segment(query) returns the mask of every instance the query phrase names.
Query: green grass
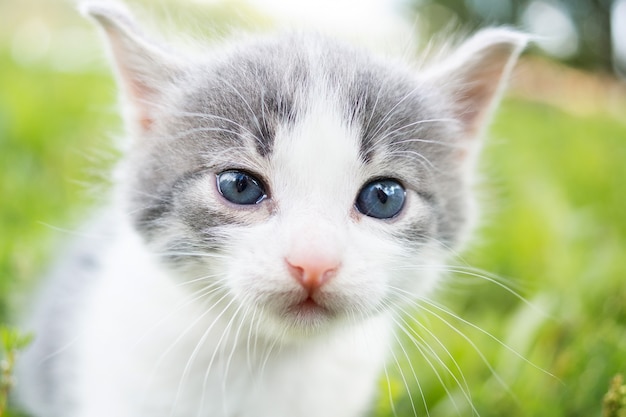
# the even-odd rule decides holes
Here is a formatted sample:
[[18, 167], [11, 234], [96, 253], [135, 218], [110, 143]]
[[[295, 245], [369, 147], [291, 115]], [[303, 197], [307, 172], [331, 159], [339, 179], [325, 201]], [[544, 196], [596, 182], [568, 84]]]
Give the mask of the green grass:
[[31, 343], [32, 339], [32, 334], [23, 335], [17, 330], [0, 325], [0, 416], [3, 416], [7, 410], [9, 396], [15, 382], [15, 378], [13, 376], [13, 372], [19, 353]]
[[53, 234], [49, 225], [66, 226], [88, 194], [81, 182], [94, 173], [91, 160], [100, 158], [101, 151], [110, 148], [106, 143], [107, 121], [118, 120], [107, 110], [112, 100], [114, 88], [109, 76], [94, 74], [63, 74], [41, 67], [28, 69], [16, 67], [5, 50], [0, 50], [0, 164], [2, 168], [0, 191], [3, 197], [0, 209], [0, 293], [0, 319], [8, 316], [8, 301], [6, 294], [16, 286], [29, 285], [47, 262]]
[[[507, 280], [507, 285], [518, 290], [534, 308], [495, 284], [473, 276], [452, 275], [439, 300], [459, 316], [490, 333], [493, 338], [463, 322], [439, 313], [470, 338], [474, 346], [432, 314], [423, 313], [418, 317], [441, 340], [460, 367], [471, 391], [472, 401], [481, 416], [601, 416], [602, 400], [614, 375], [626, 372], [626, 187], [626, 125], [606, 116], [575, 117], [548, 106], [510, 99], [505, 102], [494, 123], [481, 165], [484, 178], [485, 226], [480, 229], [478, 242], [463, 256], [467, 263]], [[119, 130], [119, 120], [112, 110], [115, 99], [114, 82], [105, 70], [63, 74], [44, 62], [33, 66], [18, 66], [10, 54], [10, 41], [0, 37], [0, 195], [0, 323], [9, 320], [16, 296], [31, 288], [67, 236], [48, 225], [70, 229], [94, 202], [94, 188], [83, 183], [102, 183], [96, 174], [110, 165], [108, 135]], [[402, 353], [398, 352], [417, 410], [423, 410], [420, 387], [433, 416], [472, 415], [468, 403], [445, 366], [461, 381], [461, 374], [442, 347], [432, 343], [445, 365], [434, 364], [444, 384], [407, 338], [402, 339], [421, 383], [418, 387]], [[413, 414], [403, 382], [391, 365], [390, 390], [382, 380], [376, 416], [392, 416], [387, 391], [391, 391], [398, 416]], [[424, 330], [419, 330], [426, 339], [433, 340]], [[483, 362], [477, 350], [487, 359], [489, 366]]]

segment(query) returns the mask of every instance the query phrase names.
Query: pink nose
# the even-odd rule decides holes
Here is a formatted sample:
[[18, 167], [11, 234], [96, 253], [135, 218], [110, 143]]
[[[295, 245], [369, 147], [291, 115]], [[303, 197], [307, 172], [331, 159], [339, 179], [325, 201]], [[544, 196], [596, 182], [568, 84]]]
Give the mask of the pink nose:
[[302, 253], [292, 253], [285, 258], [288, 269], [292, 277], [310, 293], [313, 293], [334, 277], [339, 269], [340, 261], [335, 257], [329, 254], [317, 253]]

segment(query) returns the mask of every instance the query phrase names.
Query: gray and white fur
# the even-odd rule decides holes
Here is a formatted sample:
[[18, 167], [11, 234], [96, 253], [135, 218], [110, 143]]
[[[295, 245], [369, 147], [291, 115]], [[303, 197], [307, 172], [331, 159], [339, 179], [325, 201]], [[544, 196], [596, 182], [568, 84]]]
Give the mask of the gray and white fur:
[[[276, 417], [363, 416], [376, 396], [376, 384], [392, 344], [393, 320], [412, 300], [430, 297], [449, 254], [463, 243], [474, 217], [471, 189], [473, 167], [483, 130], [512, 66], [528, 38], [508, 29], [486, 29], [472, 36], [441, 62], [419, 71], [318, 35], [296, 33], [247, 39], [224, 44], [218, 50], [187, 54], [161, 46], [142, 33], [126, 9], [106, 3], [91, 3], [83, 8], [104, 30], [126, 106], [129, 148], [121, 164], [116, 201], [98, 217], [85, 236], [55, 270], [38, 303], [30, 325], [37, 339], [20, 361], [18, 399], [36, 417]], [[378, 218], [363, 208], [362, 193], [380, 182], [393, 185], [402, 203], [399, 211]], [[242, 193], [253, 179], [263, 193], [258, 202], [239, 204], [225, 190], [231, 176]], [[393, 197], [375, 187], [378, 207]]]

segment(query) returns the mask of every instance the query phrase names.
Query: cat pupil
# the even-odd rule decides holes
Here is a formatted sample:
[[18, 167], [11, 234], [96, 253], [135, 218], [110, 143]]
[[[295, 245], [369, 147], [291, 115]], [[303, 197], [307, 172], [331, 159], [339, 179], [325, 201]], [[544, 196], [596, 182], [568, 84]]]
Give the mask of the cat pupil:
[[383, 187], [379, 187], [378, 189], [377, 187], [377, 196], [381, 203], [386, 204], [388, 197], [387, 193], [381, 188]]
[[241, 193], [246, 189], [248, 184], [247, 178], [244, 174], [239, 174], [236, 182], [236, 186], [237, 192]]

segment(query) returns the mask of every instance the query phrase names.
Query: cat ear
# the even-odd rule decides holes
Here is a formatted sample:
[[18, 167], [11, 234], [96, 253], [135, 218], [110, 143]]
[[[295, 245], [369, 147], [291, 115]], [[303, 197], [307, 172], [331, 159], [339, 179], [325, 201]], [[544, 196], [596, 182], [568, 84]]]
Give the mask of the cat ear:
[[478, 136], [487, 122], [502, 93], [512, 69], [520, 54], [530, 40], [528, 35], [509, 29], [500, 28], [481, 30], [465, 42], [448, 58], [436, 68], [436, 73], [431, 73], [429, 78], [450, 94], [453, 100], [454, 111], [461, 122], [468, 137]]
[[144, 132], [149, 131], [155, 119], [159, 100], [165, 88], [182, 73], [182, 65], [176, 56], [168, 53], [143, 35], [136, 25], [130, 12], [122, 5], [115, 2], [94, 1], [81, 4], [81, 11], [94, 19], [100, 26], [106, 36], [117, 72], [121, 87], [130, 104], [131, 121]]

